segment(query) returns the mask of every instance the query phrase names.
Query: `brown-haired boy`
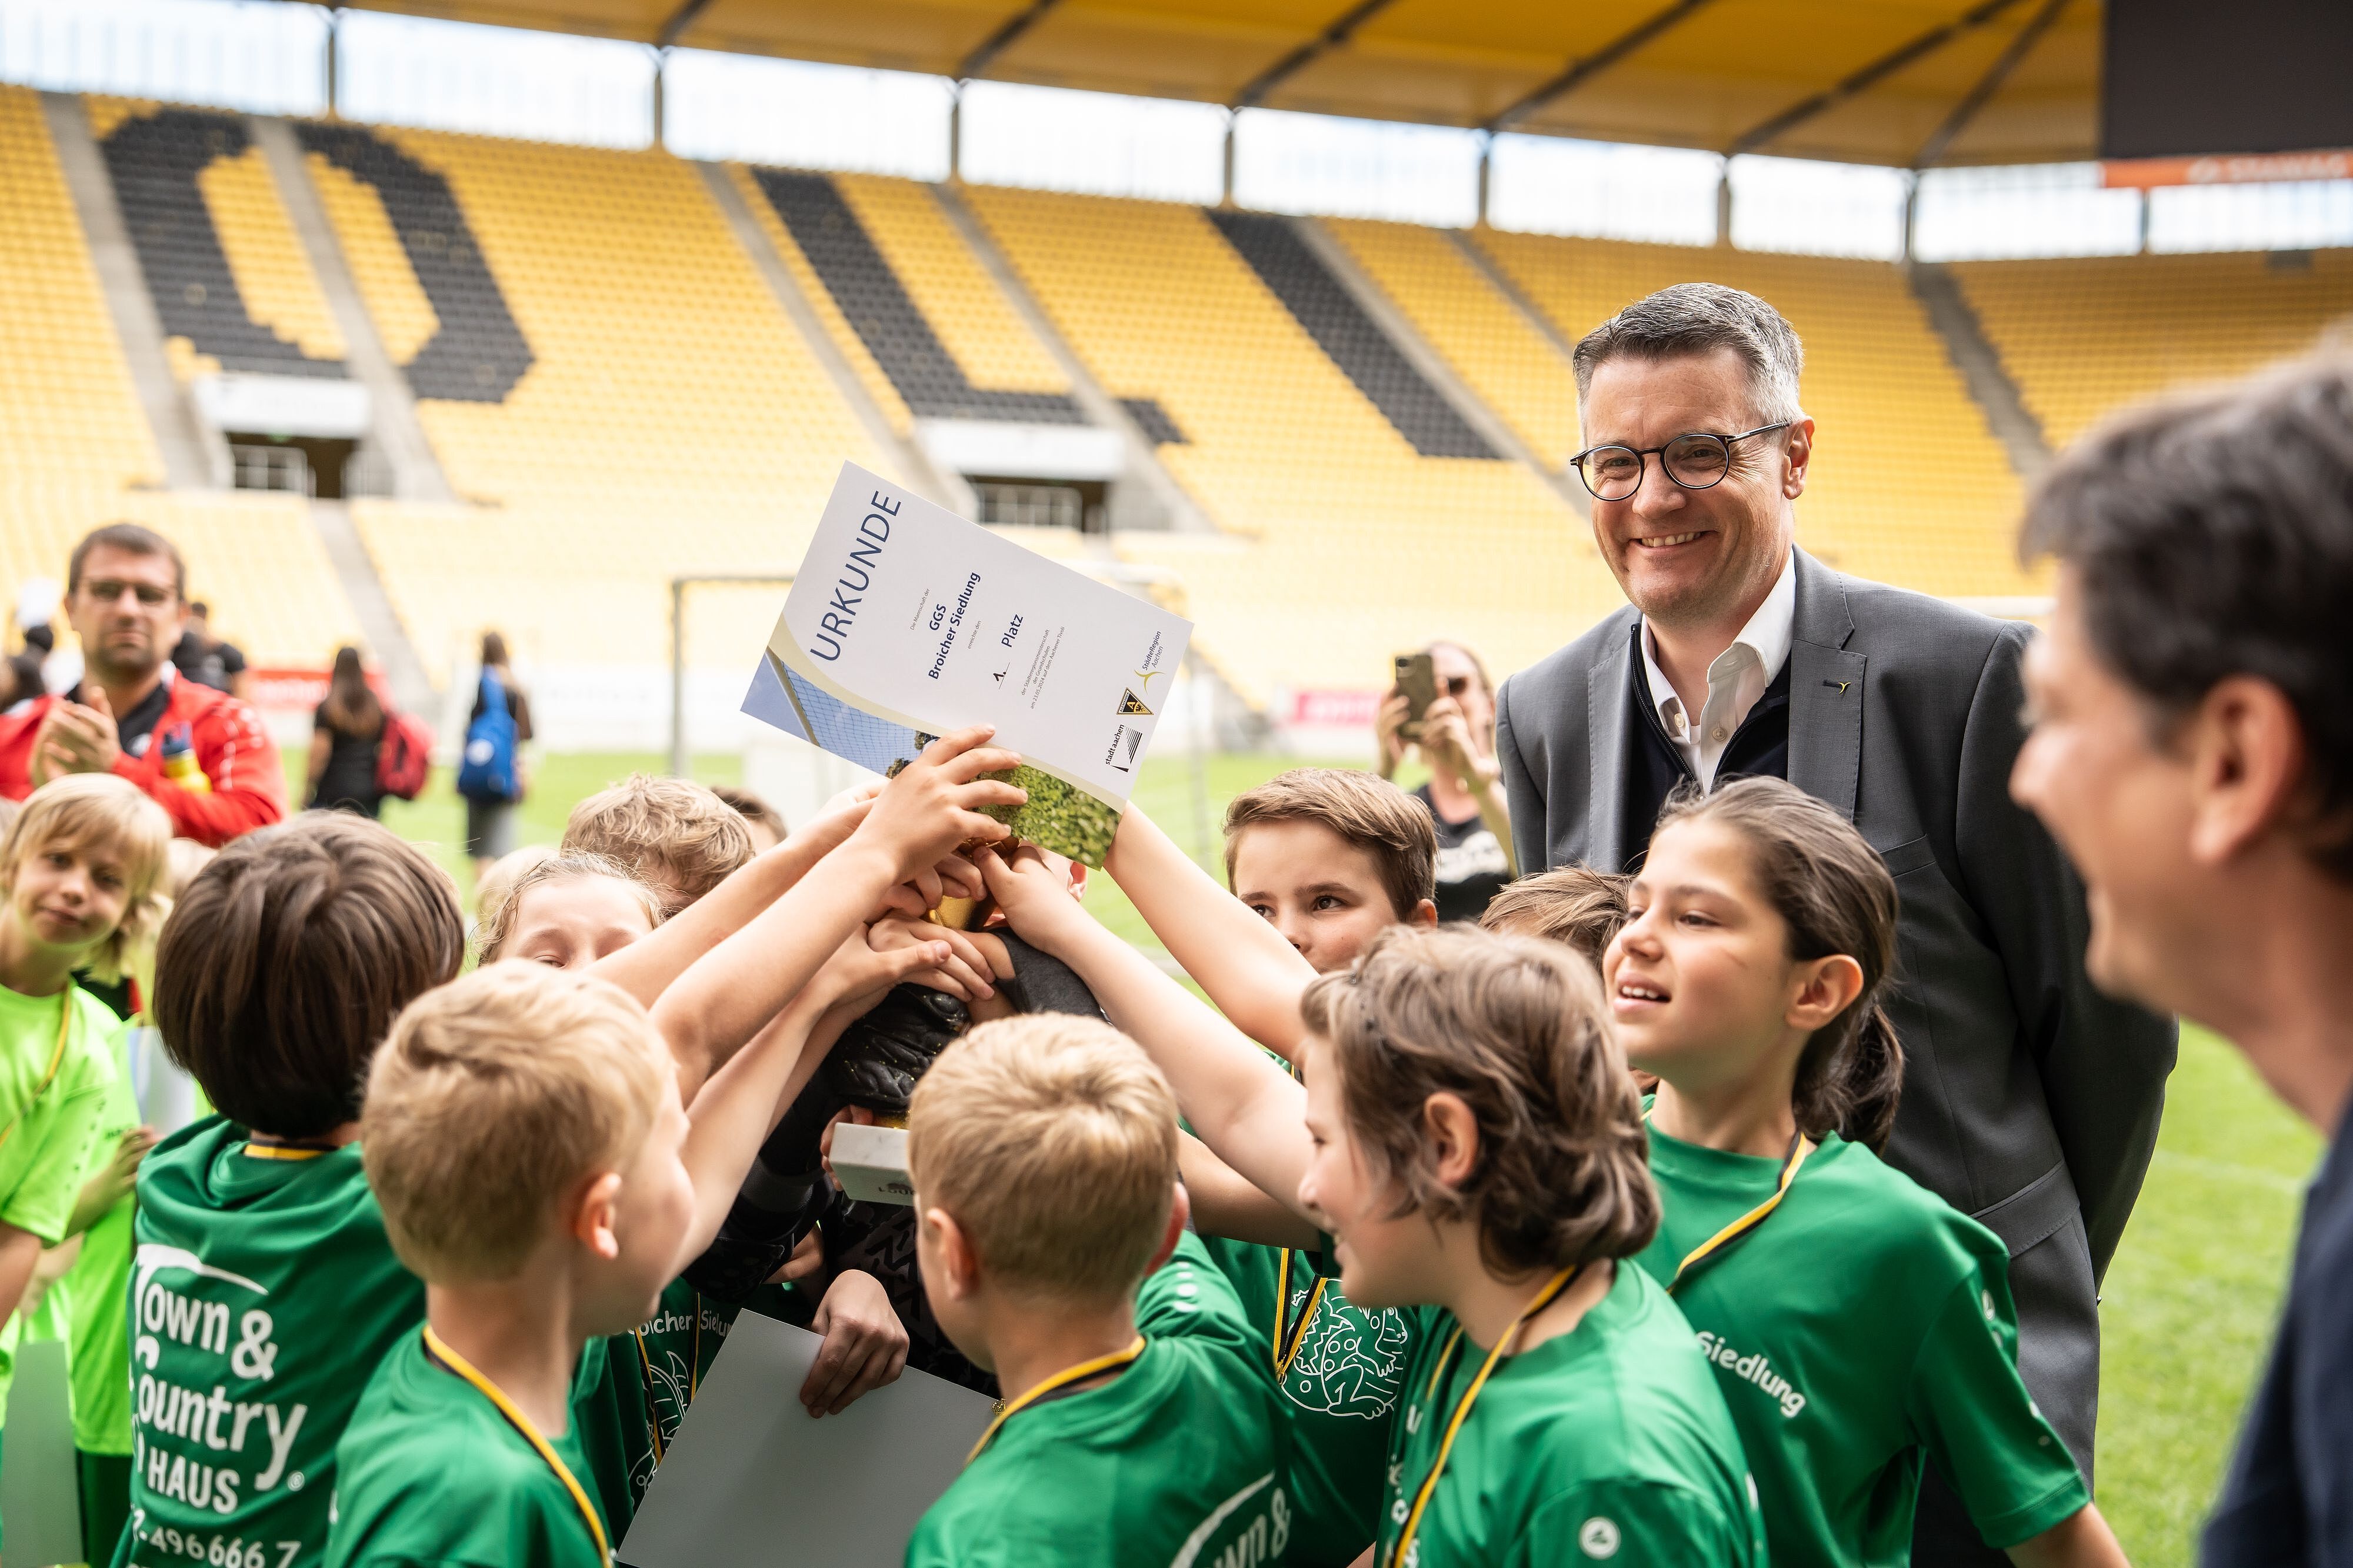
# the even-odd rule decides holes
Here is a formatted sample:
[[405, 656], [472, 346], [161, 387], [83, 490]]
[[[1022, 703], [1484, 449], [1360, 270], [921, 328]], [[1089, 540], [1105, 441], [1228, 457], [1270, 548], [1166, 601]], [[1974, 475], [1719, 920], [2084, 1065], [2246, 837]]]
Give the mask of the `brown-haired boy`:
[[1491, 900], [1478, 922], [1482, 929], [1493, 932], [1536, 937], [1567, 944], [1598, 967], [1605, 950], [1629, 918], [1628, 892], [1630, 878], [1581, 866], [1567, 866], [1525, 877], [1503, 888]]
[[580, 802], [569, 816], [560, 852], [605, 855], [656, 890], [673, 915], [715, 889], [755, 854], [752, 833], [744, 815], [708, 788], [684, 780], [638, 773]]
[[1292, 770], [1232, 799], [1225, 817], [1225, 864], [1233, 895], [1279, 931], [1319, 974], [1345, 967], [1379, 931], [1397, 922], [1429, 926], [1436, 921], [1436, 837], [1429, 813], [1414, 797], [1386, 780], [1361, 771], [1316, 767]]
[[985, 1025], [944, 1049], [917, 1087], [909, 1111], [909, 1148], [923, 1287], [940, 1323], [967, 1357], [996, 1373], [1008, 1397], [960, 1477], [922, 1519], [905, 1553], [908, 1568], [1284, 1560], [1293, 1526], [1285, 1483], [1286, 1422], [1263, 1373], [1242, 1307], [1185, 1228], [1186, 1199], [1176, 1178], [1176, 1105], [1165, 1080], [1134, 1044], [1104, 1024], [1067, 1015], [1034, 1015]]

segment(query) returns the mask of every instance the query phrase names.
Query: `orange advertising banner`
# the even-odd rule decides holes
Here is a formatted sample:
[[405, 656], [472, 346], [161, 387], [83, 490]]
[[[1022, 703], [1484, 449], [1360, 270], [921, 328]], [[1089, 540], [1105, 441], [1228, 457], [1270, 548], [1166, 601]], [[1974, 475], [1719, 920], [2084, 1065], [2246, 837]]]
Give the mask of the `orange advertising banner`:
[[2167, 186], [2353, 179], [2353, 151], [2338, 150], [2284, 153], [2104, 161], [2101, 166], [2103, 185], [2109, 188], [2149, 189]]

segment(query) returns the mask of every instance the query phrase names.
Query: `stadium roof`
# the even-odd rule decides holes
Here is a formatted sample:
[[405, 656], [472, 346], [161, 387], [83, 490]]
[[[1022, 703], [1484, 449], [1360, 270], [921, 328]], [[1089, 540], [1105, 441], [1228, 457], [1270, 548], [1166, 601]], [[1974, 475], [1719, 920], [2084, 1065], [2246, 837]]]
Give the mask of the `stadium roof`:
[[2096, 155], [2103, 0], [366, 0], [366, 8], [709, 49], [1319, 113], [1899, 165], [2052, 161]]

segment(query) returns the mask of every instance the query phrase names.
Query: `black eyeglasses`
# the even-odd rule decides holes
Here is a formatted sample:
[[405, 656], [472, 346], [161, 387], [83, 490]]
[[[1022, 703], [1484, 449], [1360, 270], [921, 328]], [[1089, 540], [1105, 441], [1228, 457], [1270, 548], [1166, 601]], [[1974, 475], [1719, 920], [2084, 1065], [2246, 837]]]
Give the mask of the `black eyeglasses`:
[[1792, 422], [1785, 420], [1731, 436], [1696, 431], [1681, 435], [1658, 448], [1638, 449], [1620, 445], [1603, 445], [1586, 449], [1568, 459], [1589, 491], [1598, 500], [1614, 501], [1629, 499], [1641, 488], [1646, 457], [1658, 454], [1665, 475], [1681, 488], [1696, 490], [1715, 487], [1730, 470], [1733, 443], [1788, 427]]

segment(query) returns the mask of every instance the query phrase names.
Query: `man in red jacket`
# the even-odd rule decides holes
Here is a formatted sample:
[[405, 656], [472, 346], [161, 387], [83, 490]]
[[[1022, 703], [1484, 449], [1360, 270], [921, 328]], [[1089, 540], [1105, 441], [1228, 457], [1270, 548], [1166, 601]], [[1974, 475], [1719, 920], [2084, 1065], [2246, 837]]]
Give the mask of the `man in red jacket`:
[[79, 689], [66, 697], [38, 696], [0, 713], [0, 795], [20, 800], [48, 779], [69, 773], [112, 772], [129, 779], [165, 808], [177, 834], [214, 847], [283, 818], [286, 813], [284, 775], [280, 755], [250, 705], [177, 675], [169, 658], [181, 636], [186, 614], [185, 563], [172, 542], [137, 523], [117, 523], [96, 530], [78, 545], [70, 557], [65, 609], [81, 644], [85, 668]]

